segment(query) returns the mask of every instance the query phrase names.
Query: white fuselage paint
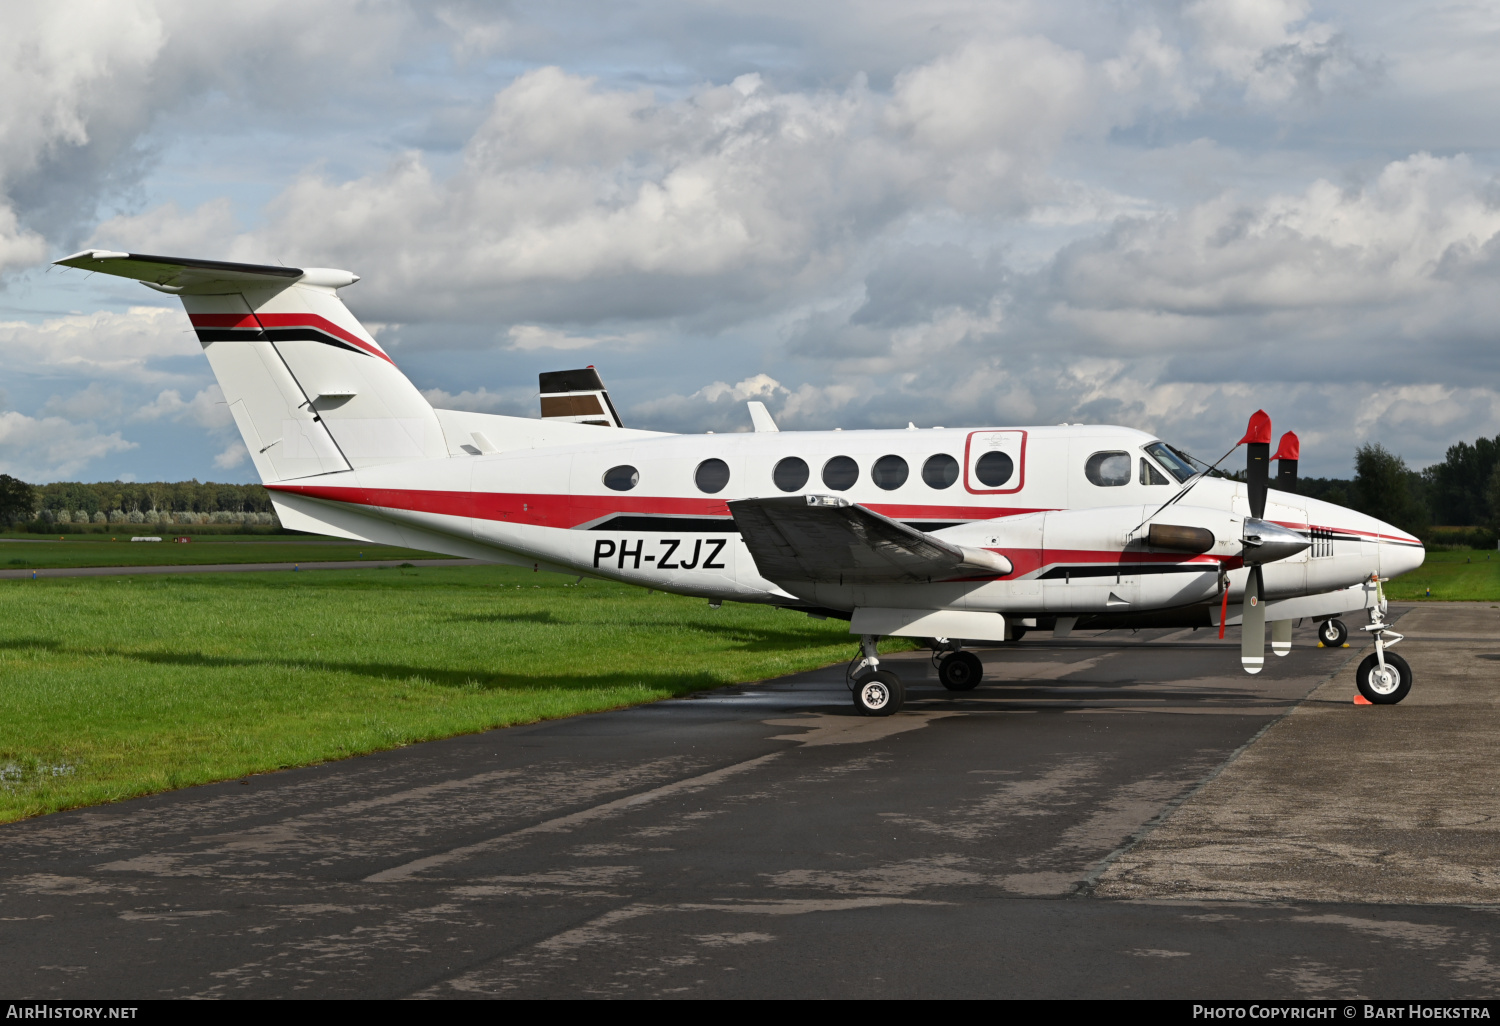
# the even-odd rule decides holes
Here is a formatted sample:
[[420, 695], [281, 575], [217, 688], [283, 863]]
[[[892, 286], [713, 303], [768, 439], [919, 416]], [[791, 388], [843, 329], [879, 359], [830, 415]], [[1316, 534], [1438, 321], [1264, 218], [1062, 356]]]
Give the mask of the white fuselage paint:
[[[1212, 529], [1217, 544], [1201, 557], [1155, 553], [1152, 558], [1180, 569], [1156, 574], [1123, 554], [1143, 551], [1136, 528], [1181, 488], [1144, 449], [1155, 436], [1122, 427], [1082, 426], [675, 435], [436, 411], [446, 433], [483, 429], [502, 451], [479, 455], [463, 453], [450, 438], [448, 458], [389, 463], [270, 484], [284, 523], [302, 529], [600, 577], [710, 599], [849, 609], [872, 606], [1060, 614], [1142, 611], [1220, 601], [1220, 567], [1227, 567], [1231, 601], [1238, 602], [1248, 572], [1239, 566], [1241, 529], [1249, 511], [1245, 485], [1222, 479], [1202, 479], [1184, 498], [1155, 517], [1155, 522]], [[729, 519], [726, 502], [734, 499], [804, 493], [836, 494], [950, 541], [1000, 552], [1016, 566], [1007, 577], [881, 587], [798, 586], [794, 594], [763, 578]], [[1265, 519], [1312, 535], [1311, 549], [1263, 568], [1267, 600], [1336, 591], [1379, 576], [1390, 577], [1420, 565], [1425, 554], [1417, 539], [1381, 521], [1341, 507], [1272, 489]], [[1085, 470], [1091, 457], [1110, 452], [1127, 454], [1130, 470], [1126, 483], [1105, 487], [1090, 481]], [[1005, 453], [1014, 470], [994, 488], [982, 483], [976, 463], [991, 449]], [[923, 481], [923, 463], [937, 454], [959, 462], [959, 478], [944, 488]], [[695, 471], [706, 460], [722, 460], [729, 468], [729, 483], [713, 495], [695, 485]], [[825, 463], [838, 456], [852, 458], [860, 471], [854, 484], [837, 489], [821, 480]], [[777, 462], [793, 456], [808, 464], [808, 481], [784, 491], [773, 482]], [[876, 461], [893, 455], [906, 461], [905, 483], [885, 489], [871, 478]], [[604, 485], [607, 470], [634, 467], [638, 483], [623, 492]]]

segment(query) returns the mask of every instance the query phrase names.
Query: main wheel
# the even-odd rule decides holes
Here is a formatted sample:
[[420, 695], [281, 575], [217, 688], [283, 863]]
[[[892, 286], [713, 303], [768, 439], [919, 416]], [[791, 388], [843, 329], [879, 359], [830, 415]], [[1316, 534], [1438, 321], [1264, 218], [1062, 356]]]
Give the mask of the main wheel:
[[1346, 626], [1341, 620], [1334, 618], [1322, 622], [1318, 627], [1317, 636], [1324, 646], [1328, 648], [1340, 648], [1347, 639], [1348, 631]]
[[890, 715], [900, 709], [904, 701], [904, 688], [898, 676], [887, 671], [877, 671], [860, 676], [855, 683], [853, 694], [854, 705], [863, 715], [880, 716]]
[[1028, 629], [1023, 627], [1015, 627], [1011, 629], [1011, 636], [1009, 640], [1012, 642], [1019, 642], [1026, 634]]
[[1373, 705], [1400, 703], [1409, 693], [1412, 683], [1412, 674], [1408, 663], [1399, 655], [1388, 652], [1384, 654], [1386, 668], [1382, 671], [1377, 655], [1372, 653], [1363, 660], [1357, 672], [1357, 686], [1362, 696]]
[[973, 690], [982, 679], [984, 670], [981, 660], [971, 652], [960, 651], [949, 654], [942, 659], [938, 667], [938, 675], [941, 682], [946, 689], [957, 692]]

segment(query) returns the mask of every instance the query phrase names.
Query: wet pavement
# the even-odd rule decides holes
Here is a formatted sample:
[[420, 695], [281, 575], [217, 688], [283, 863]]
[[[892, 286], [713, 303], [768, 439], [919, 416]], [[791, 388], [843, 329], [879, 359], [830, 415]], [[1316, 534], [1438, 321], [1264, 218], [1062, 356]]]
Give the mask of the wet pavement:
[[[1432, 699], [1421, 697], [1428, 666], [1478, 658], [1500, 620], [1479, 619], [1459, 631], [1474, 643], [1408, 640], [1417, 687], [1401, 707], [1349, 706], [1360, 648], [1318, 650], [1309, 627], [1297, 631], [1295, 652], [1254, 678], [1239, 671], [1238, 638], [1159, 630], [1052, 641], [1046, 634], [983, 652], [986, 682], [959, 697], [941, 689], [924, 652], [887, 660], [909, 685], [907, 709], [884, 720], [855, 716], [838, 668], [631, 709], [417, 745], [378, 755], [41, 818], [0, 828], [0, 974], [26, 997], [533, 997], [560, 996], [1469, 997], [1500, 991], [1495, 891], [1471, 863], [1484, 846], [1499, 773], [1445, 794], [1445, 776], [1474, 772], [1476, 744], [1443, 741], [1456, 727], [1493, 738], [1495, 705], [1433, 715], [1424, 702], [1452, 707], [1486, 686], [1488, 676], [1433, 671]], [[1421, 789], [1367, 786], [1359, 823], [1308, 808], [1322, 778], [1336, 792], [1345, 765], [1367, 784], [1384, 738], [1404, 752], [1430, 751]], [[1359, 836], [1426, 879], [1454, 852], [1445, 890], [1330, 888], [1314, 868], [1369, 857]], [[1450, 842], [1420, 848], [1432, 815], [1451, 805]]]

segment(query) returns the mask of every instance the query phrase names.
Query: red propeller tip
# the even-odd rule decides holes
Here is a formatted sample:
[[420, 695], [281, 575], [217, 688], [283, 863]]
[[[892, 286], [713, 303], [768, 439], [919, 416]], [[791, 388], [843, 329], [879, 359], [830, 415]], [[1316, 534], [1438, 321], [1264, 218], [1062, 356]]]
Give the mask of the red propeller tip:
[[1288, 431], [1282, 437], [1276, 453], [1272, 456], [1272, 460], [1286, 460], [1295, 461], [1299, 460], [1300, 444], [1297, 434]]
[[1238, 444], [1247, 444], [1260, 443], [1269, 445], [1272, 434], [1272, 426], [1270, 417], [1263, 410], [1259, 410], [1250, 418], [1246, 434]]

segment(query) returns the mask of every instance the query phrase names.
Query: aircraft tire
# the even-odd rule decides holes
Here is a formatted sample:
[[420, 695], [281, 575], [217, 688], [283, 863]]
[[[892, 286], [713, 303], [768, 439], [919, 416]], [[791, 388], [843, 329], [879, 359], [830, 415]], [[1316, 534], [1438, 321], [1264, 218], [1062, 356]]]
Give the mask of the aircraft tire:
[[1320, 642], [1327, 648], [1340, 648], [1345, 642], [1349, 633], [1346, 626], [1340, 619], [1334, 618], [1322, 622], [1318, 627], [1317, 634]]
[[904, 702], [904, 687], [898, 676], [887, 671], [877, 671], [863, 675], [856, 680], [853, 692], [853, 701], [856, 708], [863, 716], [888, 716], [899, 710]]
[[1408, 663], [1401, 656], [1390, 652], [1385, 652], [1385, 661], [1389, 677], [1382, 680], [1378, 658], [1373, 652], [1363, 660], [1357, 673], [1357, 686], [1360, 693], [1366, 700], [1375, 705], [1396, 704], [1402, 701], [1409, 693], [1412, 683], [1412, 673]]
[[978, 656], [966, 651], [959, 651], [945, 656], [938, 665], [938, 675], [941, 682], [948, 691], [963, 692], [973, 690], [983, 678], [984, 668]]

